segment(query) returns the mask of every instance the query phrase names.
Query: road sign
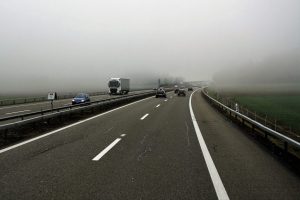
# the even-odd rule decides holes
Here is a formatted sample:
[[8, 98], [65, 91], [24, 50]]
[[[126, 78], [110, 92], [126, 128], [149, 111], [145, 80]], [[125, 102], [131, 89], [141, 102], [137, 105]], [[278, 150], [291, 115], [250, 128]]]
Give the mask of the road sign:
[[57, 98], [57, 93], [55, 92], [51, 92], [53, 93], [48, 93], [48, 100], [56, 100]]

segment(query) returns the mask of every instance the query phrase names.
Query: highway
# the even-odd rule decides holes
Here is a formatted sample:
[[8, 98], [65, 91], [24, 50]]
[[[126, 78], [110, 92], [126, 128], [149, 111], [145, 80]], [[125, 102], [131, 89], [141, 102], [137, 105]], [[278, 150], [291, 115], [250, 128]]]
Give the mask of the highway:
[[42, 136], [5, 149], [0, 150], [0, 200], [25, 199], [133, 199], [217, 199], [300, 199], [300, 177], [268, 150], [210, 106], [197, 90], [190, 101], [191, 92], [185, 97], [179, 97], [170, 92], [167, 99], [150, 97], [115, 109], [48, 133]]
[[[32, 112], [35, 112], [43, 110], [51, 109], [51, 102], [49, 101], [45, 101], [43, 102], [39, 102], [24, 104], [20, 104], [0, 107], [0, 118], [15, 116]], [[57, 100], [53, 101], [53, 108], [67, 106], [71, 105], [71, 100], [73, 99], [63, 99], [61, 100]], [[116, 95], [112, 96], [111, 96], [107, 94], [105, 95], [91, 96], [91, 101], [96, 101], [110, 98], [117, 97]], [[129, 93], [129, 95], [132, 94], [137, 94], [143, 92], [150, 91], [148, 90], [143, 90], [141, 91], [134, 91]], [[127, 95], [122, 95], [125, 96]]]

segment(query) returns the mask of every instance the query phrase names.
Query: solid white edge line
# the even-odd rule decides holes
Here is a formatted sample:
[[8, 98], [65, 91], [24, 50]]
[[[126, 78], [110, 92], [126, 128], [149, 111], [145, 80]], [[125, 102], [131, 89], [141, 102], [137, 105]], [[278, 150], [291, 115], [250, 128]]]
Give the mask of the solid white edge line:
[[26, 144], [34, 141], [48, 136], [66, 129], [80, 124], [85, 122], [96, 118], [109, 113], [126, 107], [140, 102], [148, 99], [153, 98], [152, 96], [138, 101], [136, 101], [131, 103], [108, 111], [92, 117], [86, 119], [66, 126], [50, 132], [39, 136], [25, 141], [14, 145], [0, 150], [0, 154]]
[[13, 108], [17, 108], [22, 107], [35, 105], [44, 104], [49, 104], [49, 102], [47, 102], [43, 101], [45, 102], [30, 103], [23, 104], [19, 105], [9, 106], [0, 107], [0, 110], [8, 109]]
[[195, 92], [199, 90], [195, 90], [191, 95], [189, 101], [189, 107], [192, 120], [196, 133], [202, 152], [211, 178], [216, 192], [217, 196], [219, 200], [229, 200], [229, 197], [223, 184], [215, 165], [209, 152], [199, 127], [195, 116], [192, 107], [192, 97]]
[[98, 161], [111, 149], [122, 139], [120, 138], [118, 138], [115, 140], [108, 146], [103, 150], [96, 156], [91, 160], [95, 161]]
[[148, 113], [144, 115], [144, 116], [139, 119], [144, 120], [149, 114]]
[[17, 111], [8, 113], [4, 113], [7, 115], [20, 113], [24, 112], [28, 112], [32, 110], [24, 110], [22, 111]]

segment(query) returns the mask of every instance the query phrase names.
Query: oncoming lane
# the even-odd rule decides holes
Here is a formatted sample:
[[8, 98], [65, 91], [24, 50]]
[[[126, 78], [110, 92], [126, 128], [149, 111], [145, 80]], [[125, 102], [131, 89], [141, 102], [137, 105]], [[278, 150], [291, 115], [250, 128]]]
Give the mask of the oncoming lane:
[[[36, 112], [44, 110], [51, 109], [51, 103], [50, 101], [46, 101], [44, 102], [40, 102], [24, 104], [10, 106], [6, 106], [0, 107], [0, 118], [4, 118], [4, 117], [17, 115], [22, 114], [26, 112]], [[53, 101], [53, 108], [67, 106], [71, 105], [71, 100], [73, 99], [64, 99], [60, 100], [57, 100]], [[112, 98], [116, 96], [111, 96], [107, 94], [105, 95], [91, 96], [91, 101], [95, 101]], [[150, 90], [146, 90], [144, 91], [134, 91], [128, 94], [135, 94], [148, 91]]]

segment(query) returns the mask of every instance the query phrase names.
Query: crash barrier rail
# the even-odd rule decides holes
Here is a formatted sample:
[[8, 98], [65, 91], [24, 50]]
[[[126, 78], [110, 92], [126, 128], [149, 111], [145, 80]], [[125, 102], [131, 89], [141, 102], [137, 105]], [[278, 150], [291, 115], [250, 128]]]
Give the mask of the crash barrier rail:
[[234, 110], [223, 104], [211, 97], [207, 94], [206, 88], [204, 88], [203, 90], [202, 88], [202, 93], [207, 100], [211, 103], [214, 104], [224, 111], [229, 112], [230, 117], [231, 116], [233, 115], [235, 119], [239, 119], [240, 120], [242, 124], [248, 123], [253, 131], [258, 130], [264, 133], [266, 138], [269, 136], [269, 135], [281, 140], [284, 144], [284, 149], [287, 153], [288, 149], [288, 145], [298, 148], [296, 149], [300, 149], [300, 144], [299, 142], [284, 135], [283, 134], [271, 129], [272, 128], [267, 127], [260, 123]]
[[[47, 96], [40, 96], [38, 97], [30, 97], [22, 98], [10, 99], [6, 99], [0, 100], [0, 106], [14, 105], [17, 104], [32, 103], [37, 102], [48, 101]], [[65, 94], [64, 95], [60, 95], [59, 94], [58, 99], [66, 99], [74, 97], [77, 94]], [[107, 94], [107, 92], [93, 92], [95, 93], [90, 93], [90, 96], [94, 96]]]
[[[31, 103], [37, 102], [48, 101], [46, 94], [45, 96], [29, 97], [24, 98], [6, 99], [0, 100], [0, 106], [5, 106], [18, 104]], [[72, 98], [78, 93], [69, 93], [71, 94], [58, 95], [58, 99], [67, 99]], [[89, 93], [90, 96], [95, 96], [108, 94], [108, 92], [107, 91], [103, 91], [101, 92], [97, 92]], [[134, 89], [130, 91], [139, 91], [148, 90], [150, 89]]]
[[269, 116], [266, 113], [258, 112], [247, 107], [247, 104], [240, 104], [238, 100], [234, 97], [226, 95], [222, 95], [216, 92], [212, 91], [208, 89], [207, 91], [209, 95], [228, 107], [234, 109], [238, 108], [238, 112], [264, 125], [265, 126], [270, 128], [282, 134], [298, 141], [299, 141], [300, 137], [299, 132], [300, 132], [299, 128], [295, 128], [295, 126], [289, 125], [289, 123], [279, 119], [275, 117]]
[[[103, 108], [111, 107], [130, 102], [140, 99], [155, 95], [156, 91], [149, 91], [151, 92], [146, 92], [135, 94], [129, 95], [110, 98], [102, 100], [95, 101], [87, 103], [67, 106], [51, 109], [35, 112], [2, 118], [1, 117], [0, 122], [6, 122], [6, 124], [0, 125], [0, 131], [3, 132], [5, 137], [8, 130], [19, 128], [25, 125], [29, 125], [38, 122], [45, 121], [49, 119], [60, 117], [72, 114], [81, 113], [85, 111], [92, 111]], [[19, 121], [12, 121], [17, 120]]]

